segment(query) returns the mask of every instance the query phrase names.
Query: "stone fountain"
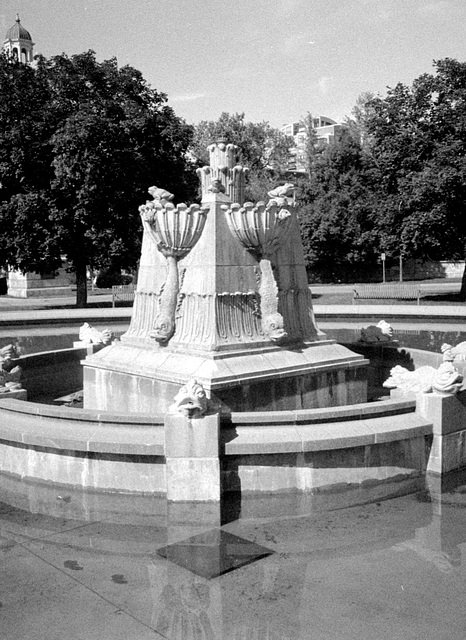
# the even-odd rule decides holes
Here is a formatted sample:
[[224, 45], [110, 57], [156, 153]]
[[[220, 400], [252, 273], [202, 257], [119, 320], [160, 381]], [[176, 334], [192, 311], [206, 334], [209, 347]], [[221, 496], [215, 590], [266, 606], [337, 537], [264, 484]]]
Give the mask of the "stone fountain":
[[[192, 524], [191, 503], [205, 503], [205, 524], [219, 526], [225, 496], [272, 493], [294, 494], [290, 504], [307, 513], [313, 494], [324, 489], [355, 491], [369, 484], [378, 496], [394, 491], [413, 491], [428, 473], [443, 474], [466, 465], [466, 391], [462, 388], [466, 372], [466, 346], [443, 345], [442, 354], [400, 349], [386, 321], [366, 328], [350, 349], [327, 338], [315, 325], [292, 188], [288, 183], [270, 192], [268, 202], [244, 203], [245, 168], [236, 163], [236, 146], [220, 142], [209, 146], [210, 165], [199, 169], [203, 195], [201, 205], [172, 204], [174, 196], [162, 188], [150, 187], [151, 200], [139, 207], [144, 231], [138, 284], [130, 326], [119, 341], [85, 323], [73, 348], [16, 357], [9, 345], [0, 351], [0, 472], [29, 480], [108, 492], [141, 493], [164, 496], [171, 519]], [[389, 373], [390, 398], [367, 402], [369, 378], [372, 398]], [[45, 388], [48, 397], [72, 401], [66, 406], [49, 406], [42, 401]], [[76, 409], [83, 395], [74, 393], [84, 387], [84, 408]]]
[[153, 199], [140, 207], [144, 231], [138, 282], [130, 327], [120, 340], [84, 359], [84, 408], [129, 413], [167, 412], [180, 388], [194, 378], [224, 415], [232, 411], [267, 411], [307, 409], [365, 402], [367, 398], [367, 360], [325, 336], [316, 326], [293, 195], [293, 186], [288, 184], [271, 191], [268, 202], [244, 203], [245, 168], [237, 163], [237, 146], [221, 141], [209, 146], [210, 164], [198, 170], [202, 186], [202, 205], [173, 204], [173, 195], [161, 188], [151, 187], [149, 191]]

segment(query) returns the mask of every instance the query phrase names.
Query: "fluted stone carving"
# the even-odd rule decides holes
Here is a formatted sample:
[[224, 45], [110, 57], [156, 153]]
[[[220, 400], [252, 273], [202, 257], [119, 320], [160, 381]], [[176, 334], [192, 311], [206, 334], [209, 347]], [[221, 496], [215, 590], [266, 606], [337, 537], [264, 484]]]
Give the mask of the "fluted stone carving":
[[167, 343], [175, 332], [175, 319], [179, 290], [178, 260], [184, 257], [196, 243], [201, 235], [209, 208], [195, 204], [188, 206], [182, 203], [176, 206], [172, 204], [173, 195], [162, 189], [151, 187], [148, 191], [155, 197], [153, 201], [140, 206], [139, 210], [143, 221], [150, 236], [166, 260], [167, 264], [167, 276], [161, 292], [159, 312], [150, 335], [162, 344]]
[[235, 203], [229, 207], [223, 206], [230, 230], [240, 243], [257, 257], [260, 267], [260, 281], [259, 285], [260, 303], [260, 309], [263, 332], [274, 342], [281, 342], [287, 338], [283, 317], [278, 311], [279, 293], [272, 267], [272, 257], [289, 231], [292, 219], [291, 209], [294, 204], [285, 194], [289, 192], [293, 185], [288, 185], [284, 194], [271, 199], [267, 204], [259, 202], [255, 205], [249, 202], [242, 205]]
[[210, 164], [196, 170], [200, 179], [203, 197], [209, 193], [224, 193], [229, 197], [230, 201], [235, 202], [244, 203], [245, 174], [250, 170], [236, 163], [238, 148], [235, 144], [227, 144], [223, 141], [219, 141], [208, 146]]

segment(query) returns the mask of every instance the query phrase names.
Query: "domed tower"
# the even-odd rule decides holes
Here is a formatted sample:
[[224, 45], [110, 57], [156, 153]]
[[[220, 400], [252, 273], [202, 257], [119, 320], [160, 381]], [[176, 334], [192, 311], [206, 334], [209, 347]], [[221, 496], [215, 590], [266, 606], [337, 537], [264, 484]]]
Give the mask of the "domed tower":
[[3, 48], [8, 54], [16, 58], [22, 62], [28, 64], [32, 63], [33, 59], [33, 49], [34, 45], [30, 33], [21, 25], [19, 16], [17, 13], [15, 24], [7, 31], [4, 43]]

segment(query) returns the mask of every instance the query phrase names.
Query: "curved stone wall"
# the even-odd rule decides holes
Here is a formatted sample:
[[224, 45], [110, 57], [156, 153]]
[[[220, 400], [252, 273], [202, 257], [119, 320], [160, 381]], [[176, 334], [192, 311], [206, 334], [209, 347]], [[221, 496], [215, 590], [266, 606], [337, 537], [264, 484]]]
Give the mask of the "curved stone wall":
[[[220, 436], [220, 455], [222, 490], [246, 493], [291, 492], [309, 493], [324, 488], [339, 488], [422, 476], [426, 470], [431, 423], [415, 413], [415, 401], [402, 399], [333, 408], [295, 411], [235, 413], [222, 417]], [[0, 402], [0, 472], [31, 480], [103, 491], [133, 492], [165, 495], [166, 487], [164, 415], [118, 414], [102, 411], [84, 410], [4, 398]], [[28, 357], [25, 376], [31, 381], [37, 378], [41, 363], [55, 370], [55, 377], [69, 384], [71, 377], [61, 375], [64, 367], [71, 371], [75, 363], [77, 372], [82, 349], [50, 354], [37, 354]]]

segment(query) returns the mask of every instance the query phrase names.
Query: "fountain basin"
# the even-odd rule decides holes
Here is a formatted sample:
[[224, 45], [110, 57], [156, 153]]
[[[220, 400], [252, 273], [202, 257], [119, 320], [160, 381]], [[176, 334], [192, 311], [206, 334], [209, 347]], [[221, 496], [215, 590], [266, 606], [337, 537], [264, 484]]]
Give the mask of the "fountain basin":
[[[416, 412], [416, 398], [399, 398], [370, 403], [319, 409], [267, 412], [235, 412], [221, 417], [219, 442], [221, 486], [223, 492], [238, 491], [242, 493], [309, 492], [325, 489], [340, 489], [423, 476], [428, 468], [434, 422]], [[28, 355], [20, 359], [24, 372], [24, 383], [33, 401], [0, 399], [0, 472], [32, 480], [102, 491], [132, 492], [164, 495], [166, 491], [165, 414], [128, 414], [40, 404], [34, 396], [43, 390], [45, 381], [57, 396], [78, 388], [82, 378], [81, 360], [86, 350], [81, 348]], [[192, 420], [193, 428], [198, 429], [201, 421]], [[392, 348], [390, 357], [394, 359], [398, 349]], [[426, 351], [416, 357], [427, 357]], [[389, 350], [384, 346], [385, 359]]]
[[[234, 412], [222, 416], [220, 426], [220, 466], [222, 491], [256, 495], [273, 492], [304, 494], [324, 490], [344, 490], [424, 476], [425, 472], [442, 473], [465, 466], [466, 396], [461, 392], [454, 397], [442, 398], [433, 394], [423, 394], [353, 405], [305, 410]], [[84, 410], [41, 403], [82, 388], [82, 361], [89, 349], [75, 348], [22, 356], [19, 363], [23, 369], [23, 383], [28, 392], [29, 402], [0, 398], [0, 472], [41, 482], [104, 491], [144, 493], [164, 496], [166, 492], [164, 413], [131, 414], [98, 410]], [[415, 349], [400, 349], [395, 345], [367, 345], [355, 343], [347, 345], [370, 361], [368, 386], [379, 391], [391, 367], [397, 364], [420, 366], [427, 364], [438, 367], [443, 355]]]
[[[427, 451], [432, 432], [432, 424], [415, 413], [415, 403], [411, 400], [391, 400], [367, 405], [358, 405], [327, 410], [263, 413], [234, 413], [221, 423], [220, 437], [222, 490], [245, 492], [305, 492], [325, 488], [353, 487], [365, 483], [374, 483], [421, 476], [427, 468]], [[138, 492], [164, 495], [166, 491], [164, 416], [118, 415], [109, 412], [47, 406], [38, 403], [4, 399], [0, 401], [0, 471], [22, 478], [101, 491]]]

